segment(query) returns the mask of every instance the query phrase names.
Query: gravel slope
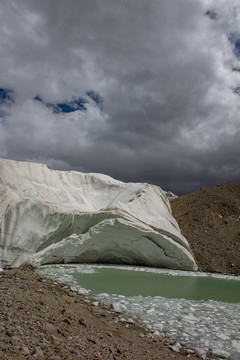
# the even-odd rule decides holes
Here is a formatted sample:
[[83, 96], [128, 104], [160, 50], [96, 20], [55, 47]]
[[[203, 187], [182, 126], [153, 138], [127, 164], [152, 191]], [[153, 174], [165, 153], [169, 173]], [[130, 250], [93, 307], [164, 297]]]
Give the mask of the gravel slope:
[[193, 360], [198, 358], [194, 355], [190, 355], [183, 348], [178, 354], [170, 349], [171, 341], [159, 337], [155, 338], [149, 337], [146, 331], [136, 324], [130, 324], [119, 322], [121, 315], [107, 308], [96, 306], [82, 295], [78, 295], [63, 285], [54, 283], [52, 280], [44, 278], [35, 273], [33, 269], [23, 268], [17, 268], [0, 272], [0, 360], [31, 360], [35, 359], [40, 360], [119, 360], [184, 360], [188, 359]]
[[178, 222], [182, 233], [187, 239], [192, 250], [200, 271], [233, 274], [240, 275], [240, 185], [219, 185], [206, 189], [201, 189], [193, 193], [179, 197], [171, 201], [172, 210], [174, 216]]

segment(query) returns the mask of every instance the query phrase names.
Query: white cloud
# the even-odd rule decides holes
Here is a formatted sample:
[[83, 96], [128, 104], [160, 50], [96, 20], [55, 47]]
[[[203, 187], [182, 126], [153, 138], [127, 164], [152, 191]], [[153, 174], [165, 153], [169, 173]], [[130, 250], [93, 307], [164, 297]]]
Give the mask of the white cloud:
[[[240, 73], [231, 69], [240, 67], [240, 61], [233, 53], [233, 44], [227, 39], [231, 33], [240, 34], [240, 3], [234, 0], [217, 1], [209, 0], [171, 0], [164, 2], [156, 0], [149, 2], [141, 0], [114, 2], [107, 0], [100, 2], [93, 0], [40, 0], [15, 0], [2, 2], [0, 6], [1, 35], [0, 40], [1, 66], [1, 87], [15, 89], [16, 101], [8, 110], [9, 114], [0, 119], [0, 149], [2, 156], [28, 160], [47, 162], [49, 166], [103, 172], [127, 180], [156, 182], [161, 186], [172, 186], [173, 191], [186, 191], [185, 183], [190, 191], [197, 187], [212, 184], [219, 177], [218, 183], [226, 179], [226, 168], [231, 167], [233, 176], [227, 181], [239, 181], [239, 172], [232, 169], [239, 168], [239, 161], [236, 155], [239, 151], [239, 123], [240, 97], [232, 91], [240, 85]], [[102, 112], [91, 99], [86, 112], [79, 111], [65, 114], [54, 114], [43, 104], [33, 99], [37, 94], [50, 103], [70, 101], [73, 95], [86, 97], [87, 90], [95, 90], [104, 97], [104, 108]], [[210, 9], [217, 13], [216, 19], [212, 19], [204, 13]], [[223, 155], [227, 150], [231, 156], [226, 159]], [[213, 177], [213, 167], [217, 173]]]

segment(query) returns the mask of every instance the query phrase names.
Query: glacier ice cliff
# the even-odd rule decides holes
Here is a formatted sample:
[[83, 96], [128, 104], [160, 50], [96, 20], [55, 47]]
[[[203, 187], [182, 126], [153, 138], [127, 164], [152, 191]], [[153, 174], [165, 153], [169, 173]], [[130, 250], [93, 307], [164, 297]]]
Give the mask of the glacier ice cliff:
[[125, 183], [101, 174], [50, 170], [45, 164], [40, 164], [0, 159], [0, 267], [17, 266], [24, 264], [30, 264], [37, 265], [51, 263], [110, 263], [142, 265], [160, 267], [189, 270], [196, 270], [197, 267], [187, 241], [182, 235], [176, 221], [172, 216], [169, 200], [160, 187], [144, 183]]

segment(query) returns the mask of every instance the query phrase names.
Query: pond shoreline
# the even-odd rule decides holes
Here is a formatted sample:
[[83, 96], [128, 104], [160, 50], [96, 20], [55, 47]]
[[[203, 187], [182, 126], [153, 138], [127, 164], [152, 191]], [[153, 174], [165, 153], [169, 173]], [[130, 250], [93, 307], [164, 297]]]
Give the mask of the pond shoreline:
[[150, 336], [148, 331], [139, 324], [119, 321], [120, 314], [104, 306], [95, 306], [94, 301], [85, 296], [78, 294], [65, 285], [39, 275], [30, 266], [21, 268], [9, 269], [0, 272], [0, 291], [1, 295], [0, 302], [1, 309], [0, 316], [1, 323], [0, 332], [0, 360], [41, 359], [57, 360], [62, 359], [83, 359], [100, 360], [111, 359], [148, 360], [152, 359], [167, 360], [171, 359], [178, 360], [197, 360], [197, 356], [183, 348], [178, 352], [173, 351], [175, 343], [169, 339], [163, 339], [158, 336]]
[[51, 265], [40, 267], [38, 273], [69, 285], [73, 290], [83, 292], [84, 288], [89, 290], [89, 294], [94, 297], [94, 303], [100, 303], [123, 311], [121, 315], [126, 320], [130, 318], [138, 321], [152, 333], [156, 334], [162, 338], [167, 337], [183, 344], [191, 349], [198, 348], [205, 354], [217, 353], [233, 359], [239, 359], [240, 349], [239, 325], [240, 301], [240, 277], [215, 274], [191, 272], [153, 268], [95, 264], [67, 264], [63, 265]]

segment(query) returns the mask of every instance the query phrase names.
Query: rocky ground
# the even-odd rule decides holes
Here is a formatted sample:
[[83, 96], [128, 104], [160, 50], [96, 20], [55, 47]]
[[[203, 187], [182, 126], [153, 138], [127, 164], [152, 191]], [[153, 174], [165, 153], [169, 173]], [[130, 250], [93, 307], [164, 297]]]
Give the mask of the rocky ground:
[[207, 189], [201, 189], [193, 193], [179, 197], [171, 201], [173, 214], [177, 221], [183, 234], [187, 239], [192, 250], [200, 271], [240, 275], [240, 185], [229, 185], [228, 184], [215, 186]]
[[[64, 359], [75, 360], [122, 360], [172, 360], [196, 360], [197, 356], [183, 347], [178, 353], [175, 344], [161, 334], [155, 338], [137, 324], [119, 321], [122, 316], [110, 309], [99, 306], [94, 306], [94, 302], [81, 295], [74, 293], [67, 287], [40, 276], [29, 266], [16, 269], [11, 269], [0, 272], [0, 360], [18, 360], [22, 359], [57, 360]], [[200, 270], [232, 274], [240, 274], [240, 261], [239, 257], [240, 243], [240, 185], [222, 185], [208, 189], [200, 190], [194, 193], [177, 198], [171, 202], [173, 214], [179, 223], [182, 232], [188, 240], [192, 249]]]
[[155, 359], [164, 360], [176, 360], [197, 359], [197, 357], [182, 348], [179, 353], [170, 349], [175, 343], [160, 336], [154, 338], [138, 325], [119, 321], [122, 315], [104, 307], [96, 306], [82, 295], [78, 295], [62, 284], [58, 284], [49, 279], [44, 278], [35, 273], [32, 268], [19, 268], [3, 271], [0, 275], [0, 360], [7, 360], [34, 359], [43, 360], [47, 359], [52, 360], [84, 360], [103, 360], [107, 359], [118, 360], [151, 360]]

